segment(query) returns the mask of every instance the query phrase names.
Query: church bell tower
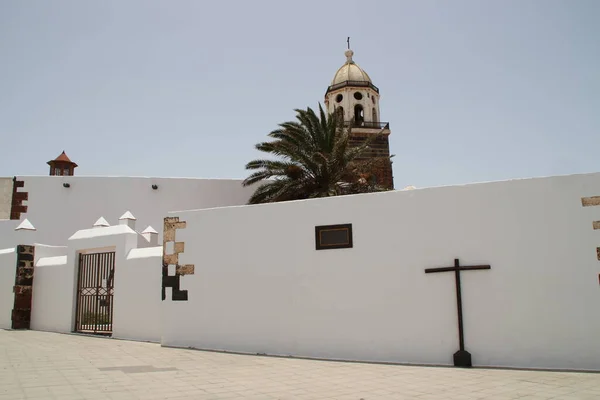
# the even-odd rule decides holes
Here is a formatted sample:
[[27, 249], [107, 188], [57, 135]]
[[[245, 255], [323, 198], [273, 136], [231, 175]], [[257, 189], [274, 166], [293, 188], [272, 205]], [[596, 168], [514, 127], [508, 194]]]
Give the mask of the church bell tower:
[[[345, 53], [346, 61], [337, 71], [325, 95], [325, 104], [329, 113], [333, 113], [338, 110], [343, 114], [345, 125], [351, 128], [350, 144], [359, 145], [372, 135], [383, 134], [372, 142], [369, 149], [359, 159], [366, 159], [390, 155], [388, 138], [390, 134], [389, 123], [380, 121], [379, 90], [372, 82], [368, 74], [353, 61], [354, 52], [349, 47]], [[391, 160], [376, 167], [373, 173], [378, 184], [393, 190], [393, 180]]]

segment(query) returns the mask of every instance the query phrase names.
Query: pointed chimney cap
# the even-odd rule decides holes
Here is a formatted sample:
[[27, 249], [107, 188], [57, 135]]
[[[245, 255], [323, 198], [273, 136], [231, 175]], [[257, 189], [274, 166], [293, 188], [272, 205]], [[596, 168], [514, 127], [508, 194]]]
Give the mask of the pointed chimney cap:
[[153, 227], [149, 226], [148, 227], [143, 230], [145, 231], [142, 231], [142, 234], [150, 233], [153, 234], [158, 234], [158, 233]]
[[27, 230], [36, 231], [36, 229], [28, 219], [24, 219], [15, 229], [16, 230]]
[[136, 219], [130, 211], [126, 211], [119, 219], [120, 220], [136, 220]]
[[94, 224], [93, 226], [96, 227], [106, 227], [110, 226], [109, 224], [104, 217], [100, 217]]
[[64, 150], [63, 150], [61, 154], [55, 159], [47, 162], [50, 166], [51, 165], [55, 163], [67, 163], [73, 165], [73, 167], [77, 167], [77, 164], [71, 161], [69, 157], [66, 154]]

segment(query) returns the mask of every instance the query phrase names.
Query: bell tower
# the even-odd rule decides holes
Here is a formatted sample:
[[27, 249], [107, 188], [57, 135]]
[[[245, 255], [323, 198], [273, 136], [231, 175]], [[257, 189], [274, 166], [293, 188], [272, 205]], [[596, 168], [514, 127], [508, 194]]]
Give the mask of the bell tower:
[[[379, 90], [372, 82], [368, 74], [353, 61], [354, 52], [348, 47], [345, 53], [346, 62], [339, 68], [325, 94], [325, 105], [329, 113], [333, 113], [339, 109], [343, 115], [345, 125], [351, 128], [350, 144], [359, 145], [372, 135], [383, 134], [371, 143], [369, 150], [362, 155], [359, 159], [367, 159], [390, 155], [388, 138], [390, 134], [389, 123], [380, 121], [380, 109], [379, 105], [380, 95]], [[375, 167], [373, 173], [378, 184], [390, 189], [394, 189], [391, 160]]]

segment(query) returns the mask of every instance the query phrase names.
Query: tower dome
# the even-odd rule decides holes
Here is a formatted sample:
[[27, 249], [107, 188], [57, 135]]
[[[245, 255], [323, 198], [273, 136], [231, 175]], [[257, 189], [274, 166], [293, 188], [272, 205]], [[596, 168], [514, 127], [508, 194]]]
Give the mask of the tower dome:
[[344, 121], [352, 121], [352, 124], [363, 126], [365, 122], [373, 125], [373, 128], [378, 127], [379, 119], [379, 89], [373, 84], [369, 75], [358, 65], [353, 60], [354, 53], [351, 49], [347, 49], [344, 53], [346, 57], [346, 61], [336, 72], [330, 86], [328, 86], [325, 96], [325, 104], [329, 113], [333, 113], [338, 108], [344, 116]]
[[359, 66], [354, 62], [352, 58], [354, 54], [353, 50], [348, 49], [345, 53], [347, 59], [346, 63], [339, 68], [334, 77], [331, 83], [332, 86], [348, 82], [357, 82], [372, 83], [372, 82], [368, 74]]

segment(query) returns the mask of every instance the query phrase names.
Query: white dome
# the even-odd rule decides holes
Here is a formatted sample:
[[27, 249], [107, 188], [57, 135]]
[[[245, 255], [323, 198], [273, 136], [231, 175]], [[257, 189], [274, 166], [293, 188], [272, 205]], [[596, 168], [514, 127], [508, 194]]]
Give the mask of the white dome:
[[332, 81], [331, 86], [348, 81], [365, 82], [372, 83], [372, 82], [368, 74], [361, 68], [352, 60], [353, 52], [352, 50], [347, 50], [345, 53], [347, 60], [343, 66], [339, 68], [334, 77]]

